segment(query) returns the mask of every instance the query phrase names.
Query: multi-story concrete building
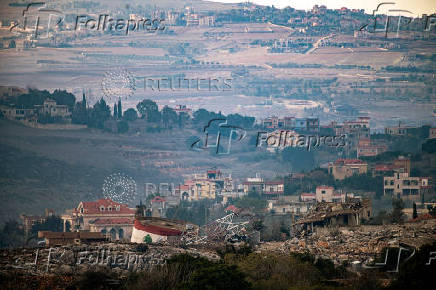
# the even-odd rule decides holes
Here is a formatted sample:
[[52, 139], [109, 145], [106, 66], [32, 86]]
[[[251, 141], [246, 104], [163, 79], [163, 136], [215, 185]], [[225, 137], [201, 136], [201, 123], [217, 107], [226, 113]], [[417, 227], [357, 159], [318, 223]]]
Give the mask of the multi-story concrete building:
[[231, 175], [226, 176], [219, 170], [209, 170], [203, 174], [196, 174], [191, 178], [185, 181], [184, 185], [179, 185], [176, 189], [176, 195], [178, 194], [182, 200], [190, 201], [204, 199], [215, 199], [217, 195], [226, 192], [232, 192], [234, 187], [233, 182]]
[[403, 198], [408, 199], [417, 200], [421, 198], [421, 194], [430, 193], [431, 191], [431, 179], [428, 177], [410, 177], [408, 172], [395, 172], [393, 177], [384, 177], [384, 195], [389, 195]]
[[398, 126], [390, 127], [386, 127], [385, 130], [385, 134], [390, 135], [398, 136], [402, 136], [410, 134], [412, 130], [419, 128], [417, 127], [400, 125], [402, 124], [400, 122]]
[[297, 217], [300, 215], [307, 213], [312, 205], [312, 203], [300, 201], [298, 196], [283, 196], [276, 200], [269, 201], [268, 205], [268, 209], [276, 214], [283, 215], [287, 214], [291, 214]]
[[265, 198], [269, 200], [274, 200], [279, 198], [279, 197], [284, 195], [284, 181], [265, 181], [261, 178], [257, 177], [258, 178], [249, 178], [243, 183], [244, 193], [248, 194], [250, 192], [255, 192], [262, 195]]
[[387, 151], [388, 147], [386, 145], [382, 144], [376, 144], [368, 143], [370, 144], [364, 143], [359, 143], [357, 147], [357, 158], [362, 157], [376, 156], [377, 155]]
[[316, 189], [316, 201], [319, 202], [340, 202], [341, 200], [341, 195], [337, 193], [334, 192], [334, 188], [331, 186], [317, 186]]
[[311, 133], [318, 133], [320, 130], [320, 125], [319, 118], [303, 118], [287, 117], [281, 118], [274, 116], [264, 119], [262, 122], [263, 127], [267, 129], [291, 129], [296, 130], [300, 132]]
[[12, 107], [1, 106], [0, 109], [1, 112], [4, 117], [11, 120], [24, 120], [34, 118], [36, 118], [36, 110], [34, 109], [23, 109]]
[[367, 163], [361, 160], [357, 159], [339, 159], [334, 162], [329, 164], [329, 174], [333, 175], [336, 180], [342, 180], [346, 178], [354, 175], [363, 174], [367, 173], [368, 165]]
[[44, 223], [47, 219], [48, 218], [55, 215], [55, 214], [54, 210], [50, 209], [45, 209], [45, 215], [42, 216], [38, 215], [26, 215], [24, 214], [20, 215], [20, 219], [22, 220], [23, 224], [23, 229], [26, 234], [29, 233], [33, 226], [38, 223]]
[[199, 26], [206, 26], [211, 27], [215, 26], [215, 16], [203, 16], [199, 18]]
[[203, 199], [215, 199], [217, 191], [217, 184], [214, 180], [204, 179], [197, 178], [197, 179], [185, 181], [185, 184], [181, 185], [176, 189], [176, 193], [179, 193], [182, 200], [191, 201], [195, 201]]

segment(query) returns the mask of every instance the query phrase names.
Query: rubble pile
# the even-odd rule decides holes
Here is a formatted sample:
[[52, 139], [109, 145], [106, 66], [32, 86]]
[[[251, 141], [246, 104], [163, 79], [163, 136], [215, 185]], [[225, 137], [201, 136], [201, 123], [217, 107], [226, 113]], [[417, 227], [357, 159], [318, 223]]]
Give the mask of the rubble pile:
[[0, 271], [16, 269], [38, 274], [45, 273], [65, 273], [82, 272], [94, 267], [108, 267], [120, 272], [135, 271], [147, 269], [156, 265], [166, 264], [166, 260], [175, 255], [185, 253], [194, 256], [201, 256], [210, 260], [216, 261], [220, 259], [219, 255], [215, 252], [207, 249], [203, 249], [191, 248], [185, 249], [177, 247], [157, 245], [150, 245], [142, 248], [135, 244], [127, 244], [106, 243], [102, 244], [73, 246], [67, 246], [48, 248], [25, 248], [0, 251]]
[[357, 200], [349, 199], [349, 201], [341, 203], [317, 203], [305, 216], [300, 219], [295, 223], [296, 225], [301, 224], [322, 221], [327, 218], [332, 217], [343, 214], [354, 214], [361, 213], [364, 209], [369, 207], [370, 201], [366, 199], [362, 200], [363, 201]]
[[270, 251], [278, 251], [282, 253], [296, 252], [301, 253], [308, 252], [320, 258], [330, 259], [336, 264], [347, 262], [359, 261], [367, 264], [372, 262], [376, 256], [382, 252], [383, 248], [388, 247], [398, 247], [400, 243], [411, 247], [418, 248], [425, 244], [436, 242], [436, 219], [401, 225], [367, 226], [369, 225], [352, 227], [332, 228], [318, 228], [315, 234], [297, 237], [280, 243], [266, 243], [261, 246], [261, 250]]

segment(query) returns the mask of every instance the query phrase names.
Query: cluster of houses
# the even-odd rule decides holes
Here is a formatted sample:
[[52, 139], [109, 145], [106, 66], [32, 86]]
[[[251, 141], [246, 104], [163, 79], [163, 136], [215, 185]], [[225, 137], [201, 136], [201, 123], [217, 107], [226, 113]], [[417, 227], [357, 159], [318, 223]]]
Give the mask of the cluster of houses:
[[46, 116], [54, 118], [63, 120], [64, 122], [71, 123], [71, 114], [72, 114], [67, 105], [58, 105], [55, 100], [49, 98], [44, 101], [42, 105], [35, 105], [34, 108], [19, 108], [15, 106], [10, 107], [6, 106], [0, 106], [0, 111], [5, 118], [16, 121], [20, 121], [31, 122], [36, 123], [39, 117]]
[[[332, 186], [322, 185], [317, 186], [315, 192], [304, 192], [298, 195], [285, 195], [285, 183], [283, 179], [277, 180], [266, 180], [258, 176], [247, 178], [241, 183], [236, 186], [230, 174], [224, 174], [221, 170], [213, 169], [200, 174], [195, 174], [186, 179], [184, 183], [174, 188], [169, 195], [155, 195], [144, 204], [140, 204], [143, 216], [153, 222], [153, 218], [161, 222], [167, 219], [166, 213], [167, 209], [183, 201], [216, 200], [219, 196], [222, 206], [232, 205], [226, 209], [238, 212], [236, 207], [232, 206], [233, 200], [249, 195], [255, 195], [267, 201], [264, 211], [276, 215], [289, 215], [295, 225], [299, 225], [312, 231], [314, 225], [359, 225], [363, 219], [369, 219], [372, 215], [372, 211], [370, 199], [366, 198], [369, 193], [347, 192]], [[64, 231], [101, 233], [100, 237], [83, 235], [82, 238], [119, 240], [130, 241], [132, 235], [137, 209], [131, 208], [126, 204], [119, 203], [108, 199], [100, 199], [96, 201], [82, 201], [76, 208], [66, 211], [61, 217], [64, 224]], [[339, 159], [329, 164], [328, 171], [336, 180], [341, 180], [354, 175], [364, 174], [383, 175], [383, 189], [385, 195], [399, 197], [417, 202], [421, 200], [422, 195], [433, 195], [430, 177], [410, 177], [410, 158], [400, 156], [391, 163], [370, 165], [360, 159]], [[51, 211], [47, 211], [45, 216], [21, 216], [26, 231], [30, 230], [35, 223], [42, 222], [48, 217], [55, 214]], [[80, 235], [65, 235], [49, 233], [40, 235], [49, 242], [50, 237], [59, 241], [63, 239], [67, 241], [70, 236], [80, 240]], [[295, 182], [304, 177], [304, 174], [294, 174], [289, 177], [289, 182]]]
[[[261, 123], [264, 129], [270, 132], [269, 135], [273, 135], [279, 137], [284, 130], [291, 132], [297, 138], [303, 134], [317, 136], [346, 136], [346, 141], [343, 147], [345, 155], [349, 157], [354, 156], [357, 158], [364, 157], [376, 156], [388, 150], [388, 146], [384, 140], [371, 140], [370, 117], [358, 117], [356, 120], [346, 121], [341, 124], [337, 122], [332, 122], [326, 125], [321, 125], [318, 118], [298, 118], [290, 116], [280, 118], [280, 117], [273, 116], [263, 119]], [[414, 135], [420, 127], [408, 126], [403, 126], [400, 122], [398, 126], [390, 127], [385, 127], [385, 135], [400, 136]], [[429, 128], [429, 139], [436, 138], [436, 128]], [[282, 149], [287, 146], [292, 146], [293, 142], [287, 142], [279, 149]], [[267, 143], [269, 149], [274, 149], [276, 146]]]

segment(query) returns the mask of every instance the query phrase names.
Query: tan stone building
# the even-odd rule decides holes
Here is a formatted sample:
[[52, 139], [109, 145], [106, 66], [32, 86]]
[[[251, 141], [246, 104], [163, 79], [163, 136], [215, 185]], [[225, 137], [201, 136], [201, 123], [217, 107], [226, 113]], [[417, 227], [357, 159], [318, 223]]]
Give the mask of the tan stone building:
[[184, 184], [177, 187], [175, 193], [179, 195], [182, 200], [193, 201], [204, 199], [215, 199], [217, 195], [226, 192], [232, 192], [234, 187], [233, 182], [231, 175], [226, 176], [219, 170], [209, 170], [202, 174], [194, 174], [190, 179], [186, 180]]
[[59, 117], [66, 118], [71, 116], [71, 112], [69, 112], [68, 106], [64, 105], [57, 105], [56, 101], [51, 99], [46, 99], [43, 104], [44, 105], [35, 105], [35, 107], [38, 111], [39, 114], [46, 114], [52, 117]]
[[334, 162], [329, 164], [329, 174], [333, 175], [336, 180], [342, 180], [348, 177], [355, 175], [362, 174], [366, 174], [368, 169], [368, 164], [358, 159], [339, 159]]
[[104, 234], [109, 234], [113, 240], [130, 240], [136, 210], [127, 206], [128, 205], [115, 202], [110, 199], [100, 199], [96, 201], [86, 202], [80, 202], [77, 208], [66, 212], [68, 213], [62, 215], [62, 219], [64, 222], [64, 231], [66, 231], [66, 224], [68, 221], [71, 225], [71, 231], [81, 231], [100, 232]]
[[431, 181], [429, 177], [410, 177], [408, 172], [395, 172], [393, 177], [384, 177], [384, 195], [391, 195], [402, 198], [415, 200], [419, 200], [422, 193], [429, 193], [431, 190]]
[[435, 139], [436, 137], [436, 128], [430, 128], [429, 131], [429, 135], [428, 139]]
[[203, 199], [215, 199], [216, 195], [217, 188], [217, 184], [215, 181], [207, 179], [196, 179], [190, 180], [185, 182], [185, 184], [179, 187], [181, 199], [189, 201], [195, 201]]

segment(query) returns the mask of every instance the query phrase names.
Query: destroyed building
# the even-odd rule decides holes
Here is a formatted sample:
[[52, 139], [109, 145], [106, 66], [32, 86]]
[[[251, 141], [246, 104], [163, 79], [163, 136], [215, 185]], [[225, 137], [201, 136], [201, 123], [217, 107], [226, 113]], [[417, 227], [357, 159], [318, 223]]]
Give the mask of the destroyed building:
[[341, 203], [329, 202], [321, 202], [314, 205], [310, 211], [292, 224], [291, 233], [297, 233], [303, 230], [306, 232], [314, 232], [316, 227], [341, 226], [353, 226], [361, 224], [362, 220], [370, 218], [372, 214], [371, 199], [361, 199], [348, 198], [345, 202]]

